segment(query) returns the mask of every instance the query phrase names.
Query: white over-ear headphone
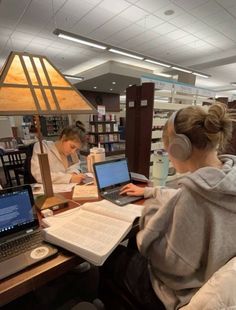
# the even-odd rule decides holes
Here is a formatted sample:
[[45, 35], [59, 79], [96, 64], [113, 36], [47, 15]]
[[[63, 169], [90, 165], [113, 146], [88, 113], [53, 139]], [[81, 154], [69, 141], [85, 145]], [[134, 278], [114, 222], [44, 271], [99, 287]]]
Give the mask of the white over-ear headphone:
[[186, 135], [182, 134], [177, 134], [175, 130], [175, 119], [178, 112], [179, 111], [175, 111], [170, 117], [168, 121], [168, 131], [170, 132], [169, 141], [168, 152], [170, 155], [178, 160], [183, 161], [187, 160], [191, 155], [192, 151], [192, 145], [190, 140]]

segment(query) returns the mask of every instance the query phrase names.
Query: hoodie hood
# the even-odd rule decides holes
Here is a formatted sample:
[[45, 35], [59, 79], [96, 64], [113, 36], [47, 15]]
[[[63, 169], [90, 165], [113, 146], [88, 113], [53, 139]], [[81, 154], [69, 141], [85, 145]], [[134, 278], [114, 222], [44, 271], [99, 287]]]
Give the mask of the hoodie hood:
[[[184, 186], [201, 196], [219, 206], [230, 210], [236, 212], [236, 185], [235, 181], [236, 177], [236, 156], [230, 155], [222, 155], [218, 157], [222, 161], [223, 165], [222, 169], [211, 167], [207, 167], [201, 168], [189, 175], [183, 178], [179, 182], [179, 186]], [[224, 196], [224, 201], [227, 199], [227, 203], [222, 204], [221, 196]], [[228, 197], [225, 196], [228, 195]]]

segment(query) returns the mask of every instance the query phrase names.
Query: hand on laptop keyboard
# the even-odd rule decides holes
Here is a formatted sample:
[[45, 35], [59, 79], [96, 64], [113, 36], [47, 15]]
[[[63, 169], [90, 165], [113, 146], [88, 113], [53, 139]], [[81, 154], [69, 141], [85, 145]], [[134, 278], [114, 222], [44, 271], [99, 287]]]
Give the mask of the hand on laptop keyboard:
[[144, 194], [144, 188], [137, 186], [131, 183], [129, 184], [128, 184], [122, 187], [120, 193], [121, 195], [125, 194], [129, 196], [143, 196]]

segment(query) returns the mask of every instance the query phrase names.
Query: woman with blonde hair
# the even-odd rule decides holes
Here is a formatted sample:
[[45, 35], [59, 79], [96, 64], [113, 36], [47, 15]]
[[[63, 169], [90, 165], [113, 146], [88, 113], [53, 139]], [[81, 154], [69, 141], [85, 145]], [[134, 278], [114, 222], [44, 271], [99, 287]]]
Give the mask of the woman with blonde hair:
[[[218, 149], [223, 148], [231, 138], [232, 128], [232, 120], [223, 104], [214, 104], [207, 109], [199, 106], [190, 106], [180, 110], [172, 115], [165, 126], [163, 136], [164, 145], [174, 166], [178, 172], [191, 172], [179, 180], [177, 190], [159, 187], [152, 188], [148, 187], [143, 188], [130, 184], [124, 186], [121, 193], [129, 195], [142, 195], [146, 198], [154, 198], [151, 205], [146, 205], [140, 221], [140, 230], [137, 235], [137, 244], [139, 252], [128, 249], [119, 249], [119, 253], [114, 262], [111, 260], [107, 262], [107, 268], [111, 268], [118, 282], [142, 305], [143, 309], [178, 309], [189, 303], [192, 297], [214, 273], [236, 255], [236, 157], [232, 155], [218, 155]], [[163, 305], [160, 305], [160, 299]]]

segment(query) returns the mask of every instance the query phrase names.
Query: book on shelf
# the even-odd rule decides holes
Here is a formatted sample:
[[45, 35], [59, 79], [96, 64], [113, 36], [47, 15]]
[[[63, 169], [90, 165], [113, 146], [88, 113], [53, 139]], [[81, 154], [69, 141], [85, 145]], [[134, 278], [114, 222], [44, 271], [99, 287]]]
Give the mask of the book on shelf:
[[113, 125], [113, 131], [118, 131], [118, 125], [119, 124], [115, 123]]
[[97, 186], [95, 185], [75, 185], [73, 189], [72, 199], [75, 200], [82, 200], [97, 199], [99, 198], [98, 193]]
[[100, 143], [106, 142], [105, 141], [105, 139], [103, 134], [99, 135], [99, 139], [98, 137]]
[[119, 139], [118, 134], [113, 134], [113, 140], [114, 142], [118, 142]]
[[43, 219], [43, 225], [48, 228], [43, 229], [43, 235], [45, 240], [54, 244], [62, 247], [78, 255], [94, 265], [101, 266], [108, 257], [117, 246], [125, 237], [131, 229], [135, 218], [140, 217], [144, 207], [140, 205], [129, 204], [125, 206], [120, 207], [106, 200], [96, 202], [88, 203], [74, 209], [66, 211], [54, 216], [48, 217]]
[[106, 132], [110, 132], [111, 130], [111, 124], [105, 124]]
[[103, 132], [103, 124], [98, 124], [97, 129], [98, 127], [98, 132]]
[[113, 134], [109, 134], [109, 141], [112, 142], [114, 141], [114, 137]]
[[95, 125], [90, 125], [90, 130], [91, 132], [95, 132]]

